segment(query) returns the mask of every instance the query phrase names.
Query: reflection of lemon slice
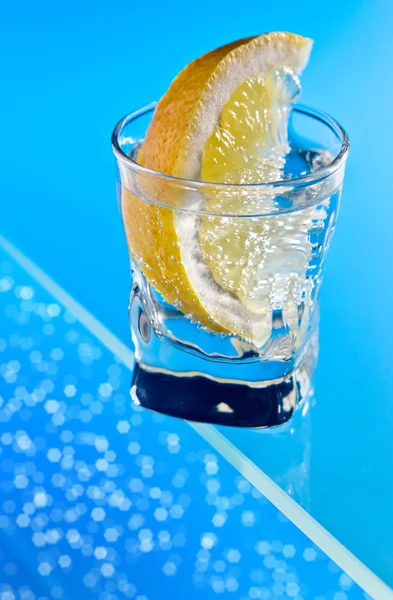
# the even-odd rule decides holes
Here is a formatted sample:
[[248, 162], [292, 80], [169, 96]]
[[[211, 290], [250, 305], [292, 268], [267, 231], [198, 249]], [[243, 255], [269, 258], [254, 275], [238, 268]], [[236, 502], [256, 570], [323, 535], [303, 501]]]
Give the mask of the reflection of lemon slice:
[[[285, 78], [294, 83], [307, 62], [312, 43], [309, 39], [289, 33], [272, 33], [238, 41], [213, 51], [192, 62], [179, 74], [158, 104], [137, 161], [155, 171], [183, 178], [235, 184], [265, 182], [279, 179], [284, 156], [288, 149], [286, 135], [290, 95], [286, 98]], [[282, 265], [291, 273], [304, 268], [289, 257], [279, 258], [286, 250], [279, 247], [280, 224], [264, 219], [243, 219], [216, 217], [201, 217], [148, 203], [132, 195], [124, 188], [122, 197], [125, 226], [131, 250], [147, 278], [166, 300], [176, 305], [186, 314], [213, 330], [233, 333], [260, 346], [267, 341], [271, 331], [271, 308], [269, 298], [269, 277]], [[236, 203], [245, 202], [241, 195], [229, 199], [214, 193], [214, 186], [208, 188], [202, 209], [222, 214], [225, 201], [229, 204], [228, 213], [240, 212]], [[275, 260], [266, 271], [269, 258], [266, 254], [274, 236]], [[286, 295], [296, 284], [295, 279], [285, 283]]]

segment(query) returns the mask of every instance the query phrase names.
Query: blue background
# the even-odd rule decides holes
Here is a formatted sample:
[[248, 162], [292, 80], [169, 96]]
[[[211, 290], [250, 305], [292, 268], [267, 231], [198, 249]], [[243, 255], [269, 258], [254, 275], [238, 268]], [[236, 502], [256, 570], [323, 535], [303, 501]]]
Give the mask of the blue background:
[[[303, 101], [330, 112], [347, 128], [352, 144], [339, 223], [327, 263], [322, 296], [321, 358], [316, 376], [317, 403], [310, 471], [312, 511], [326, 526], [386, 580], [393, 574], [391, 545], [393, 526], [390, 497], [393, 448], [393, 383], [391, 354], [393, 289], [391, 278], [393, 205], [390, 184], [393, 130], [391, 69], [393, 6], [389, 0], [310, 2], [258, 2], [140, 3], [115, 0], [111, 3], [70, 0], [66, 3], [20, 1], [3, 6], [0, 28], [1, 80], [0, 113], [2, 140], [0, 152], [0, 231], [27, 254], [124, 341], [129, 342], [127, 311], [129, 281], [127, 252], [115, 197], [115, 168], [110, 147], [110, 135], [116, 121], [126, 113], [159, 97], [179, 70], [194, 57], [218, 45], [240, 37], [269, 30], [288, 30], [312, 37], [315, 42], [312, 58], [303, 78]], [[256, 460], [257, 445], [239, 433], [237, 443]]]
[[332, 113], [347, 129], [353, 142], [340, 222], [330, 258], [324, 292], [325, 302], [337, 316], [343, 309], [340, 296], [346, 286], [357, 296], [356, 315], [365, 316], [364, 298], [370, 298], [370, 283], [358, 276], [373, 269], [372, 284], [376, 296], [391, 294], [389, 278], [381, 278], [381, 271], [392, 262], [393, 245], [382, 243], [390, 237], [393, 205], [390, 199], [390, 147], [393, 130], [391, 111], [392, 82], [390, 61], [393, 8], [389, 0], [333, 0], [328, 3], [280, 1], [211, 2], [206, 0], [191, 4], [180, 2], [85, 1], [71, 0], [64, 2], [22, 0], [4, 3], [0, 24], [1, 72], [0, 112], [2, 141], [0, 152], [1, 176], [0, 230], [124, 340], [130, 340], [125, 305], [128, 293], [128, 259], [115, 199], [115, 170], [109, 142], [112, 128], [122, 115], [161, 96], [176, 73], [190, 60], [213, 47], [240, 37], [275, 29], [288, 30], [312, 37], [315, 41], [312, 57], [303, 79], [303, 101]]

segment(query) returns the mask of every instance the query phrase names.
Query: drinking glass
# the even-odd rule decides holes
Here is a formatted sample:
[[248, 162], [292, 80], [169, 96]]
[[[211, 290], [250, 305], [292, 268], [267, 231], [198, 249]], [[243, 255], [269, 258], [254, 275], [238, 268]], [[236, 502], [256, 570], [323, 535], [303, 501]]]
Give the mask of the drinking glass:
[[[290, 150], [286, 158], [282, 180], [271, 183], [233, 185], [181, 179], [151, 170], [137, 163], [137, 155], [154, 110], [153, 103], [128, 115], [117, 124], [111, 137], [119, 174], [118, 197], [130, 254], [132, 279], [129, 314], [136, 361], [131, 389], [133, 401], [159, 412], [197, 421], [244, 426], [268, 427], [287, 422], [296, 408], [310, 394], [312, 377], [318, 353], [319, 296], [325, 259], [336, 224], [349, 143], [347, 135], [337, 121], [323, 112], [297, 104], [291, 112], [288, 131]], [[230, 264], [228, 257], [236, 246], [238, 259]]]

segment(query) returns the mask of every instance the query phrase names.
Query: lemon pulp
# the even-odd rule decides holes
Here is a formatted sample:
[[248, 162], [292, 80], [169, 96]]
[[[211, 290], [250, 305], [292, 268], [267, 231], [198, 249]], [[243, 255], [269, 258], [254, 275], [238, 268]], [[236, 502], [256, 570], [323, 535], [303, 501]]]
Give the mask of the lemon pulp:
[[[276, 32], [245, 40], [240, 40], [201, 57], [186, 67], [174, 81], [158, 105], [138, 158], [139, 162], [154, 170], [184, 178], [200, 178], [208, 182], [237, 183], [260, 183], [280, 179], [285, 154], [287, 150], [287, 121], [291, 97], [285, 83], [289, 78], [296, 88], [297, 77], [307, 63], [312, 42], [306, 38], [283, 32]], [[150, 204], [123, 187], [123, 211], [127, 236], [132, 253], [148, 280], [168, 301], [176, 305], [187, 315], [211, 329], [234, 334], [260, 347], [270, 338], [275, 303], [294, 304], [304, 272], [308, 252], [304, 245], [304, 231], [307, 226], [285, 217], [250, 218], [203, 216]], [[222, 214], [262, 214], [273, 198], [244, 193], [225, 195], [213, 185], [203, 193], [202, 211]], [[301, 252], [289, 251], [281, 241], [283, 230], [288, 234], [292, 227], [295, 244], [303, 245]], [[146, 195], [151, 195], [152, 185], [146, 185]], [[169, 203], [160, 195], [157, 201]]]

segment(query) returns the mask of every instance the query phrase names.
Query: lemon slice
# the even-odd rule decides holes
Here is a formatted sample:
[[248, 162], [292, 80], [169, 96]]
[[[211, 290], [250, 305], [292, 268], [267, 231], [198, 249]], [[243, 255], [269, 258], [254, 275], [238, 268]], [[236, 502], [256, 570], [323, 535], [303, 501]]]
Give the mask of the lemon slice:
[[[293, 83], [306, 65], [312, 45], [311, 40], [294, 34], [277, 32], [235, 42], [206, 54], [188, 65], [176, 78], [157, 106], [137, 161], [155, 171], [183, 178], [228, 183], [251, 183], [266, 182], [279, 179], [284, 156], [288, 150], [286, 132], [291, 95], [283, 84], [287, 77]], [[304, 251], [286, 256], [286, 249], [280, 246], [280, 219], [204, 217], [148, 203], [123, 188], [122, 199], [125, 227], [130, 248], [147, 279], [168, 301], [178, 306], [183, 312], [212, 330], [232, 333], [260, 347], [267, 341], [271, 333], [273, 305], [270, 298], [272, 286], [276, 289], [275, 272], [287, 271], [281, 296], [284, 303], [296, 293], [297, 282], [305, 268], [306, 260]], [[212, 189], [200, 201], [204, 205], [197, 207], [212, 212], [239, 212], [239, 203], [246, 201], [241, 193], [229, 199]], [[294, 238], [297, 230], [294, 222]]]

